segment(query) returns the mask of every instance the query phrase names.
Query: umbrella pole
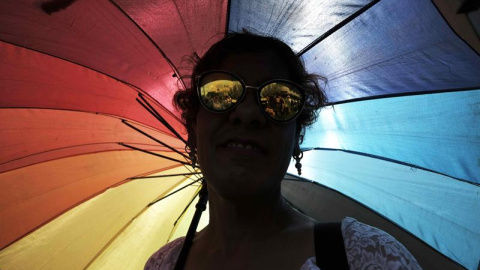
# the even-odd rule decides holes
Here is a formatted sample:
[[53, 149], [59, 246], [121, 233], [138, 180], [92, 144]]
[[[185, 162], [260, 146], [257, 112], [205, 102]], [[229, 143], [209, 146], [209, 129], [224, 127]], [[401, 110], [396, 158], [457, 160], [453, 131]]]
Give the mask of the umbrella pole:
[[206, 204], [208, 200], [208, 196], [207, 187], [206, 181], [204, 179], [202, 188], [199, 193], [199, 200], [196, 206], [196, 210], [188, 231], [183, 245], [176, 263], [174, 270], [183, 270], [188, 254], [194, 238], [199, 221], [203, 211], [206, 209]]

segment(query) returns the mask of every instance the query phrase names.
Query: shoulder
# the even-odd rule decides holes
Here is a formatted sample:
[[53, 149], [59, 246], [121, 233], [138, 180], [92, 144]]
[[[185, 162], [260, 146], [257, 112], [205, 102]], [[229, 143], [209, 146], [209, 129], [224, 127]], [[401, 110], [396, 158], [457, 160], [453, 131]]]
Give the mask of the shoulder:
[[352, 218], [348, 217], [342, 221], [342, 231], [348, 262], [351, 269], [363, 269], [367, 266], [382, 269], [421, 269], [418, 263], [411, 253], [398, 241], [394, 237], [382, 230], [360, 222]]
[[144, 270], [169, 270], [174, 268], [176, 261], [182, 247], [185, 238], [182, 237], [168, 243], [162, 247], [152, 255], [150, 257], [145, 265]]

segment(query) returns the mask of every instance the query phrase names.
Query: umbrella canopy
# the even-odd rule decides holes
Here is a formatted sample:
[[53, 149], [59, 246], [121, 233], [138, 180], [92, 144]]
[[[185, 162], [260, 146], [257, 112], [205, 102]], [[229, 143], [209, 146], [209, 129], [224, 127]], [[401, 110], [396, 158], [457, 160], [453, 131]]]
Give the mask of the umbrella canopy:
[[[286, 182], [283, 188], [288, 200], [319, 220], [338, 220], [344, 213], [365, 220], [382, 220], [387, 230], [406, 244], [427, 270], [435, 264], [421, 252], [427, 249], [454, 268], [478, 269], [480, 255], [480, 101], [480, 43], [468, 16], [451, 13], [453, 2], [421, 0], [276, 1], [148, 0], [129, 1], [121, 0], [57, 0], [40, 2], [35, 0], [5, 0], [0, 2], [0, 263], [0, 269], [140, 269], [151, 253], [167, 242], [184, 233], [192, 215], [191, 204], [199, 190], [200, 174], [189, 167], [184, 148], [185, 131], [171, 100], [175, 90], [188, 87], [189, 64], [184, 57], [195, 52], [200, 55], [227, 32], [246, 29], [256, 33], [278, 37], [292, 47], [303, 59], [308, 70], [328, 78], [324, 85], [330, 104], [321, 112], [317, 123], [305, 134], [302, 182]], [[320, 199], [327, 194], [318, 187], [333, 191], [337, 199], [328, 204]], [[345, 198], [349, 201], [348, 211], [338, 207]], [[292, 164], [288, 173], [297, 174]]]

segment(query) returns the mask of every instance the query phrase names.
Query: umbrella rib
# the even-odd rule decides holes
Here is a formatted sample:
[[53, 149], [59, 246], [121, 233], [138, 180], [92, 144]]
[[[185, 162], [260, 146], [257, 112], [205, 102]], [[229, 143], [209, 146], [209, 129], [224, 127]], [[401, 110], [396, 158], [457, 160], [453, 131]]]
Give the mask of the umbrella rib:
[[196, 205], [196, 210], [194, 214], [186, 235], [185, 240], [180, 251], [180, 254], [178, 255], [178, 259], [175, 265], [174, 270], [180, 270], [184, 269], [185, 264], [189, 251], [191, 247], [196, 230], [202, 214], [206, 210], [206, 206], [208, 202], [208, 198], [207, 183], [204, 181], [199, 193], [199, 199]]
[[[376, 210], [358, 200], [346, 195], [341, 191], [333, 188], [321, 183], [314, 181], [309, 180], [299, 176], [292, 175], [293, 177], [297, 177], [301, 179], [305, 179], [306, 183], [310, 182], [312, 185], [317, 186], [323, 189], [325, 189], [335, 193], [352, 202], [366, 209], [376, 215], [384, 219], [392, 225], [405, 233], [406, 233], [417, 240], [421, 242], [428, 248], [439, 254], [443, 257], [454, 263], [458, 266], [461, 266], [463, 270], [466, 268], [462, 266], [457, 262], [451, 258], [440, 252], [421, 238], [398, 224], [398, 223]], [[286, 200], [294, 206], [299, 207], [294, 204], [288, 200]], [[306, 216], [312, 213], [305, 212]], [[300, 210], [302, 209], [297, 209]]]
[[[188, 166], [184, 165], [185, 168], [190, 172], [191, 172], [196, 179], [200, 179], [199, 176], [201, 173], [202, 172], [198, 173], [193, 173], [192, 171]], [[188, 164], [191, 165], [193, 164]]]
[[139, 98], [136, 99], [138, 103], [139, 103], [158, 120], [167, 128], [179, 139], [186, 144], [188, 143], [178, 134], [178, 133], [155, 109], [151, 105], [143, 96], [140, 92], [139, 94], [138, 94], [141, 100], [137, 99]]
[[198, 195], [199, 191], [198, 189], [198, 191], [193, 197], [189, 203], [187, 205], [179, 216], [174, 223], [174, 227], [180, 219], [184, 214], [193, 202]]
[[[79, 66], [95, 72], [107, 77], [124, 84], [129, 87], [134, 91], [139, 94], [143, 94], [149, 96], [148, 92], [145, 91], [140, 87], [124, 80], [116, 76], [106, 73], [105, 72], [86, 65], [61, 56], [46, 52], [18, 43], [8, 41], [1, 38], [0, 37], [0, 41], [11, 45], [18, 46], [18, 47], [45, 55]], [[55, 108], [55, 109], [59, 110], [78, 111], [80, 110], [63, 109]], [[14, 107], [17, 108], [38, 108], [36, 107]], [[100, 113], [104, 115], [108, 115], [110, 114]], [[164, 106], [159, 104], [157, 105]], [[182, 83], [183, 85], [183, 80]]]
[[149, 207], [158, 202], [164, 199], [169, 197], [169, 196], [173, 195], [182, 190], [204, 179], [203, 178], [203, 177], [199, 179], [194, 181], [195, 182], [190, 183], [183, 187], [163, 197], [148, 204], [148, 208]]
[[180, 78], [181, 78], [175, 66], [171, 60], [167, 57], [165, 53], [151, 37], [138, 25], [136, 21], [129, 16], [126, 11], [121, 8], [116, 2], [112, 0], [108, 1], [113, 5], [117, 7], [117, 9], [123, 13], [137, 28], [138, 30], [142, 32], [145, 36], [158, 51], [169, 65], [172, 69], [174, 73], [173, 76], [179, 78], [179, 80], [183, 87], [184, 88], [186, 88], [185, 83]]
[[285, 178], [284, 176], [283, 180], [291, 181], [296, 182], [314, 182], [314, 181], [301, 178], [298, 179], [294, 178]]
[[[195, 170], [195, 167], [199, 167], [197, 166], [194, 167], [193, 165], [193, 161], [191, 164], [189, 164], [193, 169], [193, 170], [188, 167], [190, 166], [182, 165], [191, 173], [195, 172], [194, 171], [196, 172], [198, 170]], [[197, 178], [195, 179], [199, 179], [198, 175], [202, 174], [200, 173], [202, 172], [198, 173], [194, 175]], [[188, 160], [187, 161], [188, 163]]]
[[167, 243], [168, 242], [170, 242], [171, 238], [175, 232], [176, 230], [176, 225], [178, 222], [182, 217], [186, 211], [198, 195], [201, 187], [201, 185], [199, 189], [198, 188], [192, 199], [187, 205], [186, 207], [179, 216], [174, 223], [174, 225], [168, 237]]
[[[121, 234], [123, 232], [126, 230], [128, 226], [142, 214], [143, 214], [148, 207], [145, 207], [139, 212], [122, 227], [103, 247], [97, 252], [95, 256], [94, 255], [88, 264], [82, 269], [89, 269], [89, 268], [95, 261], [112, 243], [116, 241], [116, 240]], [[178, 185], [179, 184], [175, 185], [178, 186]]]
[[336, 25], [323, 34], [303, 49], [299, 52], [298, 51], [297, 56], [301, 56], [322, 41], [331, 35], [350, 22], [369, 9], [376, 4], [382, 0], [376, 0], [369, 3], [358, 10]]
[[[189, 168], [189, 166], [183, 165], [188, 171], [192, 173], [192, 172], [196, 171], [194, 172], [197, 172], [196, 168], [198, 168], [198, 165], [197, 164], [193, 164], [193, 163], [194, 162], [189, 159], [187, 160], [186, 158], [187, 163], [190, 160], [191, 164], [188, 164], [193, 168]], [[195, 179], [200, 179], [198, 175], [193, 175], [197, 178]], [[201, 174], [201, 173], [202, 172], [198, 173]]]
[[[181, 13], [176, 2], [177, 1], [172, 1], [175, 7], [176, 13], [178, 16], [181, 22], [181, 24], [183, 27], [183, 29], [187, 35], [188, 42], [193, 51], [194, 49], [195, 51], [193, 44], [191, 37], [192, 36], [188, 34], [188, 31], [186, 27], [186, 22], [185, 24], [184, 18]], [[185, 88], [186, 88], [185, 85], [183, 85], [184, 87]], [[183, 83], [183, 81], [181, 82]]]
[[[432, 3], [435, 8], [444, 21], [448, 26], [453, 33], [461, 40], [475, 53], [479, 56], [480, 56], [480, 51], [476, 50], [479, 49], [477, 46], [474, 46], [458, 33], [458, 31], [452, 26], [452, 22], [449, 21], [445, 16], [439, 7], [438, 3], [434, 1], [432, 1]], [[465, 13], [466, 16], [467, 10], [464, 10], [464, 8], [472, 8], [474, 7], [468, 5], [473, 3], [473, 1], [469, 0], [465, 0], [461, 2], [463, 2], [457, 11], [456, 14]], [[474, 28], [476, 27], [473, 24], [471, 19], [468, 20], [468, 21], [471, 27]], [[478, 31], [474, 31], [475, 35], [478, 38], [476, 39], [480, 38], [480, 34]], [[478, 5], [477, 8], [478, 10]]]
[[389, 158], [376, 155], [356, 151], [340, 149], [330, 148], [325, 148], [315, 147], [308, 150], [334, 151], [339, 151], [348, 153], [358, 155], [369, 157], [394, 163], [410, 167], [416, 169], [418, 169], [445, 176], [456, 180], [471, 184], [476, 186], [480, 186], [480, 184], [463, 179], [448, 175], [448, 174], [443, 173], [430, 169], [416, 165], [401, 161]]
[[[193, 164], [193, 162], [189, 159], [187, 160], [186, 158], [187, 163], [188, 162], [190, 161], [189, 166], [183, 165], [187, 171], [188, 170], [191, 174], [192, 173], [195, 178], [198, 179], [200, 178], [197, 176], [201, 174], [201, 172], [199, 173], [194, 173], [198, 171], [194, 168], [199, 167]], [[192, 167], [192, 169], [191, 169], [188, 167]]]
[[145, 132], [137, 128], [126, 121], [127, 120], [122, 119], [122, 123], [123, 123], [129, 127], [140, 133], [145, 136], [166, 147], [171, 150], [184, 157], [187, 159], [189, 159], [189, 157], [188, 157], [176, 149], [165, 143], [157, 139]]
[[409, 96], [422, 95], [437, 94], [454, 92], [473, 91], [478, 91], [480, 88], [480, 84], [479, 86], [460, 88], [453, 89], [437, 90], [428, 90], [424, 91], [406, 92], [396, 93], [381, 95], [372, 96], [368, 96], [357, 98], [327, 103], [326, 106], [336, 105], [355, 102], [371, 100], [390, 98], [399, 97]]
[[308, 214], [306, 213], [301, 209], [289, 200], [287, 198], [283, 197], [284, 200], [292, 207], [301, 213], [308, 216]]
[[170, 157], [155, 153], [129, 145], [124, 143], [118, 143], [118, 144], [128, 148], [149, 154], [166, 159], [183, 164], [189, 165], [189, 163], [178, 160]]
[[228, 33], [229, 32], [230, 18], [231, 4], [231, 0], [227, 0], [226, 20], [225, 31], [224, 33]]
[[135, 177], [127, 178], [131, 180], [142, 179], [159, 178], [167, 177], [182, 176], [186, 176], [197, 175], [201, 173], [183, 173], [181, 174], [171, 174], [165, 175], [149, 176], [139, 177]]
[[201, 186], [197, 189], [197, 191], [194, 195], [191, 200], [187, 205], [179, 216], [174, 223], [174, 226], [168, 238], [167, 242], [169, 242], [172, 236], [176, 230], [176, 226], [178, 222], [183, 216], [187, 210], [194, 201], [197, 196], [198, 196], [200, 192]]

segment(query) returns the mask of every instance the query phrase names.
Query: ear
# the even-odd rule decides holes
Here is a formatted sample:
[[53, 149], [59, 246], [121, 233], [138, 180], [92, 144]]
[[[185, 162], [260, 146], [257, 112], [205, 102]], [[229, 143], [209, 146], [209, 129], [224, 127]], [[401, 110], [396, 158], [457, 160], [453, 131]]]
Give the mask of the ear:
[[299, 156], [302, 151], [300, 149], [300, 145], [303, 141], [304, 136], [302, 133], [301, 127], [296, 126], [298, 127], [297, 128], [295, 136], [295, 142], [293, 154], [292, 156]]
[[298, 140], [295, 143], [293, 153], [292, 157], [293, 155], [293, 157], [297, 157], [299, 156], [301, 152]]

